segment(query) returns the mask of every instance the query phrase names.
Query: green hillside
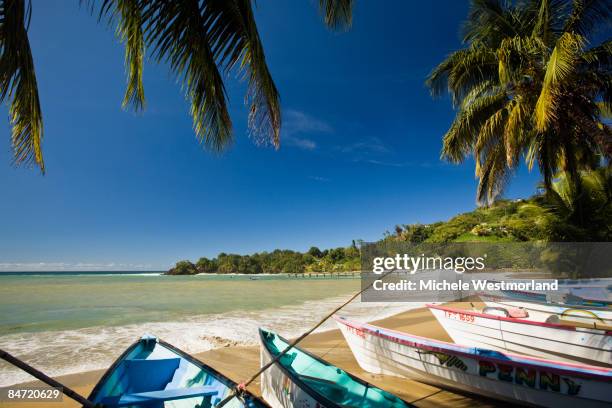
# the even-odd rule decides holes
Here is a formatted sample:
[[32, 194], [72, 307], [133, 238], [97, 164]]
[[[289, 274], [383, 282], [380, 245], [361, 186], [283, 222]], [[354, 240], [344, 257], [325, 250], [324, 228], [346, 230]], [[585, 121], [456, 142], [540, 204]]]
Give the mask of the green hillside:
[[447, 221], [430, 224], [419, 224], [397, 225], [392, 233], [387, 232], [384, 239], [411, 242], [428, 242], [435, 243], [458, 242], [511, 242], [548, 240], [557, 228], [557, 218], [548, 211], [534, 199], [513, 201], [501, 200], [490, 207], [477, 208], [473, 211], [460, 214]]

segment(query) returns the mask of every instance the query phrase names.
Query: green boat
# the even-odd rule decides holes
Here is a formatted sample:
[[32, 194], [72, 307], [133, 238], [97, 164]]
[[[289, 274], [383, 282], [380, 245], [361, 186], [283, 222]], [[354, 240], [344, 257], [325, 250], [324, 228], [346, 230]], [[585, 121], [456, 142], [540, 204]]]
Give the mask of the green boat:
[[[261, 384], [262, 394], [267, 403], [274, 408], [322, 408], [345, 408], [349, 407], [362, 408], [404, 408], [413, 406], [392, 394], [370, 384], [315, 356], [304, 350], [295, 347], [290, 350], [262, 374]], [[262, 366], [270, 362], [288, 347], [289, 342], [275, 333], [268, 330], [260, 329], [261, 353], [261, 362]]]

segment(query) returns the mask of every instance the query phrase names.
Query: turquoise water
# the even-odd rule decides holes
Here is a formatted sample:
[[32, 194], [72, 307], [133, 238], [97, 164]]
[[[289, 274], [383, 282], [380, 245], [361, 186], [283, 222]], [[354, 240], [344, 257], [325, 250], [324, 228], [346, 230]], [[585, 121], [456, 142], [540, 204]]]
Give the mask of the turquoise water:
[[99, 325], [114, 326], [146, 322], [173, 320], [200, 314], [216, 314], [236, 310], [250, 311], [291, 305], [306, 301], [326, 298], [352, 292], [360, 286], [357, 280], [305, 279], [290, 279], [283, 276], [258, 277], [256, 281], [247, 276], [234, 275], [224, 276], [174, 276], [141, 275], [71, 275], [0, 276], [0, 336], [5, 334], [51, 330], [75, 329]]
[[[151, 333], [192, 354], [229, 345], [251, 345], [257, 343], [257, 330], [261, 325], [272, 329], [287, 337], [298, 336], [360, 289], [359, 279], [297, 279], [284, 276], [257, 276], [256, 281], [247, 276], [234, 275], [164, 276], [159, 274], [85, 275], [0, 275], [0, 347], [16, 355], [50, 375], [58, 375], [108, 367], [129, 344], [146, 333]], [[342, 311], [344, 315], [369, 320], [384, 317], [405, 309], [405, 305], [365, 303], [357, 301]], [[0, 362], [0, 386], [27, 381], [29, 376]], [[323, 329], [334, 328], [333, 322], [328, 322]]]

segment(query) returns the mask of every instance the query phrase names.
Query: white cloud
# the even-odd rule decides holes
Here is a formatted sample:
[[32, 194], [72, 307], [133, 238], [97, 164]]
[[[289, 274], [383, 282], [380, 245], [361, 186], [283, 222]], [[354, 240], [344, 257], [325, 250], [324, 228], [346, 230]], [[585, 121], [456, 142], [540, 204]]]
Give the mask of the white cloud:
[[317, 144], [313, 140], [305, 138], [301, 138], [292, 136], [285, 136], [283, 139], [287, 145], [294, 146], [306, 150], [313, 150], [317, 148]]
[[283, 130], [286, 135], [292, 135], [300, 133], [329, 133], [333, 132], [333, 128], [327, 123], [300, 111], [288, 109], [285, 113], [283, 120]]
[[304, 137], [299, 135], [307, 135], [325, 133], [332, 133], [333, 129], [329, 124], [319, 119], [313, 117], [303, 112], [289, 109], [285, 112], [283, 120], [283, 126], [281, 136], [283, 142], [290, 146], [294, 146], [306, 150], [313, 150], [318, 147], [317, 143], [310, 137]]
[[377, 153], [382, 154], [390, 152], [390, 149], [386, 146], [382, 140], [377, 137], [370, 137], [365, 139], [364, 139], [343, 147], [341, 147], [341, 150], [346, 153]]
[[153, 265], [149, 264], [117, 263], [113, 262], [105, 263], [98, 263], [78, 262], [74, 263], [58, 262], [0, 262], [0, 272], [41, 271], [115, 271], [138, 270], [150, 270], [154, 269]]

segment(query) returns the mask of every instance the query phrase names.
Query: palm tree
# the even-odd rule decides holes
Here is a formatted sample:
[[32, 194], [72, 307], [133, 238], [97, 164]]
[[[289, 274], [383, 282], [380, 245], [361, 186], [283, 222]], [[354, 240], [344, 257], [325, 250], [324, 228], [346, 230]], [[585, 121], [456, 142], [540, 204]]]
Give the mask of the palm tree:
[[579, 183], [581, 169], [595, 168], [609, 160], [612, 155], [611, 130], [601, 115], [612, 107], [612, 41], [594, 44], [598, 31], [609, 27], [612, 20], [612, 2], [608, 0], [528, 0], [514, 2], [509, 0], [472, 0], [469, 15], [463, 29], [463, 37], [466, 47], [451, 54], [431, 72], [427, 83], [435, 97], [449, 91], [457, 114], [443, 141], [442, 157], [453, 162], [461, 162], [473, 153], [476, 164], [476, 175], [479, 179], [477, 202], [490, 205], [503, 190], [512, 171], [517, 167], [520, 157], [524, 156], [530, 171], [537, 161], [546, 189], [551, 189], [553, 177], [560, 170], [565, 171], [572, 182]]
[[542, 207], [546, 209], [553, 215], [556, 221], [551, 223], [549, 227], [549, 235], [552, 241], [597, 241], [606, 242], [612, 240], [612, 167], [604, 167], [591, 171], [582, 171], [579, 175], [581, 179], [580, 190], [576, 188], [566, 173], [559, 174], [549, 190], [538, 199]]
[[[248, 79], [247, 101], [250, 105], [249, 126], [259, 141], [279, 147], [281, 122], [279, 94], [268, 69], [253, 13], [252, 0], [82, 0], [92, 12], [99, 11], [99, 20], [107, 20], [116, 27], [116, 33], [125, 47], [125, 62], [127, 74], [127, 87], [123, 103], [124, 108], [144, 109], [145, 99], [142, 76], [145, 55], [149, 54], [154, 61], [168, 63], [171, 71], [181, 83], [189, 101], [195, 134], [206, 147], [220, 151], [232, 142], [232, 125], [227, 106], [223, 75], [235, 69]], [[31, 0], [0, 0], [0, 102], [8, 100], [15, 163], [35, 163], [44, 172], [44, 163], [42, 149], [43, 123], [33, 59], [27, 33], [32, 11]], [[333, 29], [346, 29], [351, 25], [353, 0], [319, 0], [319, 6], [326, 25]]]

